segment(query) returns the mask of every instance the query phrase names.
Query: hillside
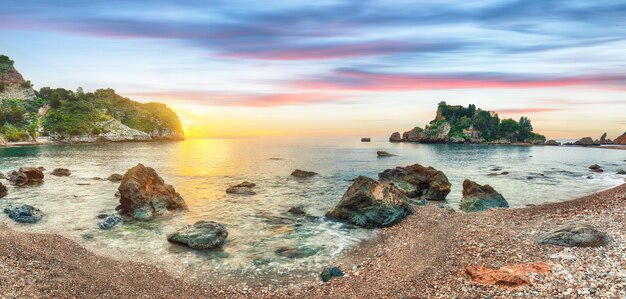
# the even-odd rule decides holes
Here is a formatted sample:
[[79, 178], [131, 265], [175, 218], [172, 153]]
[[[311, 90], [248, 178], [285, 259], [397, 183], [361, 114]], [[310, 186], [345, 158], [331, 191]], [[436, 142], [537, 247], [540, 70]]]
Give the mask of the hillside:
[[0, 91], [0, 141], [31, 141], [40, 136], [50, 136], [51, 141], [72, 143], [89, 142], [124, 141], [175, 140], [185, 139], [179, 117], [163, 103], [140, 103], [116, 94], [113, 89], [99, 89], [93, 92], [83, 92], [82, 88], [78, 88], [76, 92], [60, 88], [53, 89], [48, 87], [41, 88], [38, 92], [33, 91], [29, 81], [25, 81], [13, 66], [13, 62], [6, 56], [0, 54]]
[[526, 117], [521, 117], [519, 121], [511, 119], [500, 120], [498, 114], [492, 111], [482, 110], [471, 103], [467, 108], [459, 105], [447, 105], [446, 102], [440, 102], [438, 106], [436, 118], [423, 128], [417, 127], [405, 132], [401, 136], [398, 131], [391, 135], [390, 141], [400, 141], [430, 143], [461, 143], [465, 142], [474, 143], [510, 143], [521, 142], [537, 144], [543, 143], [546, 140], [544, 136], [533, 132], [533, 128], [530, 120]]

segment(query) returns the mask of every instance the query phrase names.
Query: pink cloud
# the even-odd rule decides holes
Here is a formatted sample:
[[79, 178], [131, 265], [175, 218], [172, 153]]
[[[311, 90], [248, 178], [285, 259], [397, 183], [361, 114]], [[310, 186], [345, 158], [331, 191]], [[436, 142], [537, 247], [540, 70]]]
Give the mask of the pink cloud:
[[144, 97], [150, 99], [156, 99], [181, 103], [194, 103], [221, 106], [260, 107], [271, 107], [291, 105], [297, 105], [338, 101], [343, 99], [335, 95], [312, 93], [287, 93], [265, 94], [231, 94], [215, 92], [195, 91], [167, 91], [163, 92], [151, 92], [129, 93], [125, 94], [134, 97]]
[[500, 113], [504, 113], [517, 114], [522, 113], [520, 114], [525, 114], [538, 113], [545, 112], [560, 111], [564, 109], [552, 108], [513, 108], [511, 109], [496, 109], [495, 112]]

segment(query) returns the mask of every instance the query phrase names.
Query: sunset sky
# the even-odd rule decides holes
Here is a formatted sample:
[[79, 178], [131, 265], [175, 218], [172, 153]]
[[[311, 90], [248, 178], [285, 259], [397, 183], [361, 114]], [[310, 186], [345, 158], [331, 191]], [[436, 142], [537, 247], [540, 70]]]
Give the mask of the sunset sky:
[[212, 1], [62, 0], [56, 1], [0, 0], [0, 53], [12, 57], [19, 71], [38, 88], [45, 86], [92, 90], [107, 86], [134, 100], [163, 102], [176, 109], [190, 137], [227, 137], [265, 135], [325, 136], [330, 135], [375, 136], [422, 126], [432, 119], [439, 101], [467, 106], [470, 102], [481, 108], [498, 112], [502, 118], [530, 116], [536, 130], [550, 138], [598, 137], [606, 131], [611, 139], [626, 131], [626, 1], [367, 1], [273, 1]]

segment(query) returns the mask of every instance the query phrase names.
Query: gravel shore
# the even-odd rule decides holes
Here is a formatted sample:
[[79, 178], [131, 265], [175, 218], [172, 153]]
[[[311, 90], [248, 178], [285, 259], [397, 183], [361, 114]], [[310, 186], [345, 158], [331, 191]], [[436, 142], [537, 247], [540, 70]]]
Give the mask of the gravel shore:
[[[416, 212], [399, 225], [381, 230], [377, 239], [360, 245], [335, 264], [345, 271], [346, 276], [323, 283], [316, 281], [294, 285], [290, 284], [255, 287], [196, 284], [182, 277], [174, 277], [162, 269], [138, 263], [116, 261], [109, 258], [95, 255], [74, 242], [58, 235], [25, 233], [12, 230], [0, 225], [0, 298], [69, 297], [92, 298], [116, 297], [121, 298], [149, 297], [154, 298], [234, 298], [238, 297], [267, 298], [507, 298], [515, 297], [532, 298], [626, 298], [626, 183], [612, 189], [570, 201], [516, 209], [500, 209], [477, 213], [454, 212], [434, 204], [416, 207]], [[567, 248], [549, 245], [538, 245], [533, 242], [537, 235], [572, 220], [588, 222], [608, 234], [611, 239], [609, 246], [595, 248]], [[549, 266], [551, 272], [529, 275], [529, 285], [517, 287], [486, 285], [475, 282], [464, 272], [470, 266], [500, 267], [541, 261]]]

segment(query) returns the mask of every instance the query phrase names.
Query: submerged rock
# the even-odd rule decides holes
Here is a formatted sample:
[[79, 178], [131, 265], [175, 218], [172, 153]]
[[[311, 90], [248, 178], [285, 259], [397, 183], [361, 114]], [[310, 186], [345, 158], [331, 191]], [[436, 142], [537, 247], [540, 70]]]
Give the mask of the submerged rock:
[[121, 174], [120, 174], [115, 173], [111, 175], [106, 179], [109, 181], [114, 182], [118, 182], [122, 181], [123, 177]]
[[257, 184], [245, 181], [244, 182], [230, 187], [226, 189], [226, 193], [234, 194], [247, 195], [253, 195], [257, 193], [252, 190], [252, 188], [256, 186], [256, 185]]
[[618, 169], [617, 172], [617, 174], [624, 175], [626, 175], [626, 171], [623, 169]]
[[27, 223], [35, 223], [42, 219], [43, 215], [42, 211], [32, 206], [24, 204], [18, 207], [15, 207], [11, 205], [4, 209], [4, 212], [12, 219], [18, 222]]
[[334, 277], [340, 277], [344, 276], [344, 273], [338, 267], [332, 266], [333, 267], [328, 267], [324, 269], [320, 275], [320, 277], [323, 282], [327, 282], [333, 278]]
[[120, 206], [118, 206], [121, 214], [129, 215], [136, 219], [143, 220], [151, 218], [154, 216], [165, 214], [169, 211], [180, 210], [184, 210], [187, 206], [183, 199], [175, 190], [171, 185], [165, 184], [163, 179], [159, 176], [153, 168], [139, 164], [127, 171], [122, 180], [118, 189], [120, 193]]
[[536, 243], [541, 244], [547, 244], [570, 247], [596, 247], [606, 245], [609, 239], [607, 235], [588, 223], [580, 222], [569, 222], [562, 226], [545, 234], [539, 235], [536, 239]]
[[602, 167], [597, 164], [593, 164], [592, 166], [591, 164], [588, 168], [592, 170], [601, 169], [601, 168]]
[[486, 210], [490, 208], [507, 208], [509, 207], [508, 203], [501, 194], [497, 192], [489, 185], [480, 185], [475, 182], [466, 179], [463, 183], [463, 192], [462, 190], [463, 197], [460, 203], [460, 210], [467, 212], [474, 212]]
[[8, 195], [8, 189], [5, 185], [0, 182], [0, 198], [4, 197], [4, 196]]
[[0, 172], [0, 179], [7, 179], [7, 178], [4, 173]]
[[359, 176], [345, 193], [340, 201], [333, 210], [327, 213], [326, 216], [332, 218], [341, 219], [356, 225], [366, 227], [385, 227], [390, 226], [399, 222], [413, 212], [403, 192], [392, 184], [385, 184], [364, 176]]
[[223, 225], [213, 221], [205, 221], [201, 220], [192, 225], [186, 226], [178, 230], [178, 231], [167, 236], [168, 241], [183, 244], [194, 249], [212, 249], [221, 246], [229, 234]]
[[282, 257], [286, 257], [292, 259], [303, 258], [315, 255], [321, 248], [309, 246], [303, 246], [301, 247], [280, 247], [275, 250], [275, 254]]
[[69, 169], [63, 168], [57, 168], [52, 171], [51, 175], [60, 176], [69, 176], [71, 175], [71, 171]]
[[121, 216], [116, 214], [105, 217], [102, 221], [100, 221], [98, 225], [100, 229], [109, 229], [122, 222], [123, 220]]
[[385, 151], [377, 151], [377, 156], [380, 157], [387, 157], [396, 156], [396, 155], [389, 153]]
[[7, 178], [11, 184], [18, 186], [23, 186], [27, 184], [28, 182], [28, 177], [24, 173], [17, 171], [10, 171]]
[[306, 215], [306, 213], [302, 208], [293, 206], [287, 212], [293, 215], [299, 216]]
[[305, 171], [298, 169], [297, 169], [291, 173], [292, 176], [300, 178], [304, 178], [311, 177], [317, 175], [317, 173], [315, 172], [309, 171]]
[[35, 183], [42, 182], [44, 178], [44, 174], [42, 170], [40, 168], [30, 167], [21, 167], [18, 171], [25, 174], [27, 178], [29, 183]]
[[378, 175], [381, 182], [391, 182], [396, 186], [408, 197], [412, 198], [419, 197], [422, 199], [443, 201], [449, 193], [451, 185], [444, 173], [433, 168], [422, 166], [418, 164], [402, 167], [397, 167], [393, 169], [387, 169]]
[[402, 140], [402, 138], [399, 132], [396, 132], [392, 133], [389, 139], [390, 142], [401, 142]]

